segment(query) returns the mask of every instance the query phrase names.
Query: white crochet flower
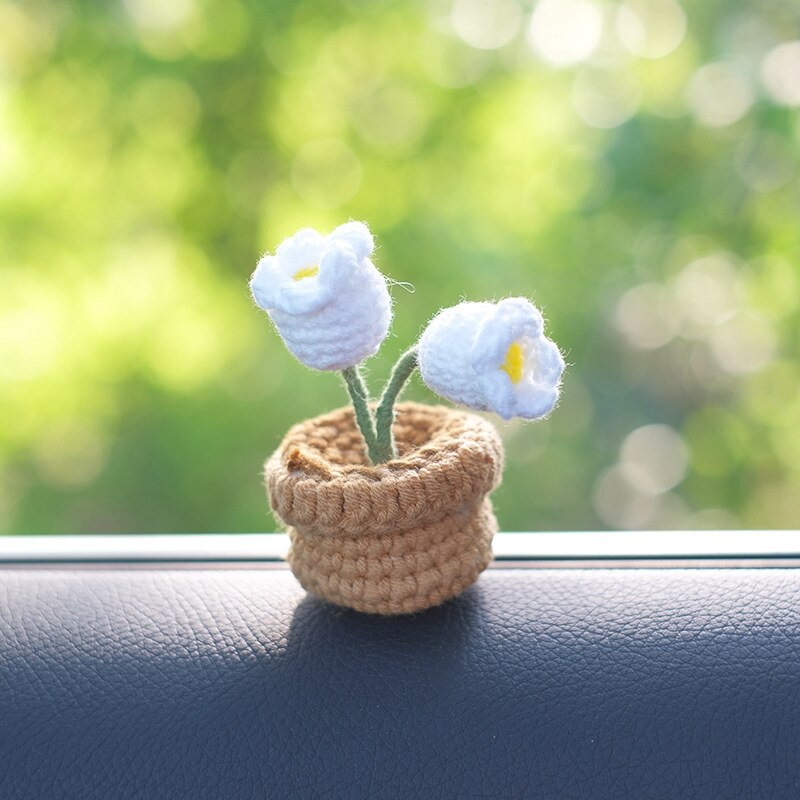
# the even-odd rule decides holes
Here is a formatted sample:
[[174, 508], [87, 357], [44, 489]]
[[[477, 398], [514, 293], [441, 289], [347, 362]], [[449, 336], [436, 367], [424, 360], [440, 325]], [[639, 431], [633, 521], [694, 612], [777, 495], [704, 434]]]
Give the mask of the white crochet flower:
[[498, 303], [480, 302], [466, 302], [443, 310], [431, 321], [420, 339], [418, 349], [419, 369], [425, 383], [436, 393], [454, 402], [479, 410], [495, 412], [505, 420], [515, 417], [538, 419], [548, 414], [558, 401], [560, 380], [565, 363], [557, 346], [543, 335], [543, 320], [539, 311], [526, 298], [507, 298]]
[[374, 247], [373, 238], [366, 225], [360, 222], [348, 222], [324, 237], [313, 229], [303, 229], [281, 243], [274, 255], [266, 255], [260, 260], [250, 281], [250, 288], [257, 305], [268, 313], [288, 349], [304, 364], [317, 370], [341, 370], [355, 365], [375, 354], [388, 332], [392, 316], [391, 302], [385, 279], [368, 258]]

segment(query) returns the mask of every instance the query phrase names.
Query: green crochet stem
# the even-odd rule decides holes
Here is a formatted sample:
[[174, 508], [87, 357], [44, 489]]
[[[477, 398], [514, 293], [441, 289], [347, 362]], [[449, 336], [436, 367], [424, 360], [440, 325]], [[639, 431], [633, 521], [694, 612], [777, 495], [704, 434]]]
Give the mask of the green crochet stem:
[[376, 424], [375, 457], [371, 456], [374, 464], [384, 463], [397, 456], [392, 431], [392, 426], [394, 419], [394, 405], [405, 384], [417, 366], [418, 361], [416, 348], [411, 348], [403, 354], [395, 365], [379, 402], [376, 412]]
[[392, 432], [392, 426], [394, 419], [394, 405], [405, 384], [417, 366], [417, 348], [412, 348], [403, 354], [394, 367], [382, 395], [376, 410], [374, 419], [369, 407], [369, 394], [359, 366], [350, 367], [341, 372], [349, 392], [354, 409], [356, 421], [365, 443], [369, 459], [373, 465], [387, 462], [397, 455]]
[[359, 365], [342, 370], [342, 374], [351, 398], [355, 413], [356, 421], [364, 439], [370, 461], [374, 463], [381, 463], [377, 460], [378, 454], [376, 446], [376, 435], [374, 422], [368, 405], [369, 395]]

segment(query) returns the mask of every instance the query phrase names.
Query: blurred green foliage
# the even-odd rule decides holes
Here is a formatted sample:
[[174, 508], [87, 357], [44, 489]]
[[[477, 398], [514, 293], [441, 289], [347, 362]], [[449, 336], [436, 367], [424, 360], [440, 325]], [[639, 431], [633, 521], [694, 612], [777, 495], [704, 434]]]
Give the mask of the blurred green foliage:
[[[394, 333], [368, 367], [374, 390], [437, 308], [466, 300], [526, 294], [545, 310], [549, 333], [568, 355], [563, 402], [549, 420], [532, 425], [499, 423], [509, 458], [495, 507], [505, 530], [679, 527], [800, 527], [800, 119], [800, 5], [788, 0], [602, 0], [457, 0], [441, 3], [360, 1], [126, 0], [119, 2], [0, 0], [0, 530], [18, 533], [238, 531], [273, 530], [260, 480], [261, 464], [290, 424], [346, 402], [337, 375], [311, 373], [292, 359], [248, 296], [246, 281], [260, 254], [303, 225], [327, 230], [350, 218], [367, 220], [380, 242], [375, 261], [390, 278], [414, 284], [413, 294], [396, 285]], [[408, 396], [433, 401], [417, 380]]]

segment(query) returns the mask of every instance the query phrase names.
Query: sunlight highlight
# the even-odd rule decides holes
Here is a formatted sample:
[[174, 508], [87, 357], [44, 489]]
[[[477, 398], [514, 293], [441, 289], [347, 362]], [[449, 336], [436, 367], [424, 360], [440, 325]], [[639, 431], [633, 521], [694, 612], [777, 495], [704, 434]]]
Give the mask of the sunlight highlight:
[[521, 9], [516, 0], [494, 0], [490, 2], [483, 0], [455, 0], [451, 13], [451, 22], [456, 33], [467, 44], [478, 49], [493, 50], [507, 44], [518, 32], [521, 21]]
[[701, 66], [692, 77], [688, 89], [688, 101], [691, 111], [702, 126], [718, 128], [725, 127], [738, 121], [748, 112], [754, 101], [754, 93], [746, 77], [736, 65], [724, 62], [717, 62]]
[[685, 38], [687, 26], [686, 16], [680, 5], [672, 0], [628, 0], [619, 7], [616, 20], [616, 31], [622, 45], [632, 54], [640, 57], [654, 59], [663, 57], [674, 51]]
[[540, 0], [531, 16], [528, 33], [531, 46], [536, 53], [544, 62], [556, 67], [564, 67], [577, 64], [589, 58], [594, 52], [600, 41], [603, 23], [601, 14], [596, 5], [588, 0]]
[[767, 90], [776, 102], [788, 106], [800, 106], [800, 41], [790, 41], [778, 45], [767, 54], [761, 65], [761, 76]]

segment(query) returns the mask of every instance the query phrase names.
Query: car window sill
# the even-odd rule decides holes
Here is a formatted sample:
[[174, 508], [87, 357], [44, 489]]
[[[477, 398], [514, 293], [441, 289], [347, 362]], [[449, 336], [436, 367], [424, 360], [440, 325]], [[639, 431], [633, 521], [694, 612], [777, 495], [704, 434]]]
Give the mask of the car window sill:
[[[499, 533], [494, 539], [495, 567], [514, 566], [574, 566], [577, 560], [584, 566], [665, 566], [798, 566], [800, 562], [800, 531], [627, 531], [614, 532]], [[0, 564], [7, 566], [30, 564], [201, 564], [209, 566], [281, 566], [290, 542], [285, 534], [147, 534], [143, 535], [43, 536], [0, 536]]]

